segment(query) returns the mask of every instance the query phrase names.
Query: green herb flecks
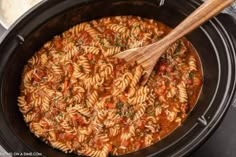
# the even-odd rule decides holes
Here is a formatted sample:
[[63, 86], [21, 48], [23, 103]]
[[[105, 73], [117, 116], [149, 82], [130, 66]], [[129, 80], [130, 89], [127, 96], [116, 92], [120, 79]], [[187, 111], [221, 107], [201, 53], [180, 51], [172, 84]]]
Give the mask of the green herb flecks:
[[151, 116], [155, 116], [155, 112], [153, 111], [151, 112], [149, 112], [148, 115]]
[[121, 116], [122, 116], [122, 113], [120, 109], [117, 113], [118, 114]]
[[115, 40], [115, 45], [119, 47], [124, 47], [124, 46], [121, 42], [120, 37], [116, 37]]
[[78, 46], [82, 45], [83, 43], [83, 41], [81, 40], [77, 40], [79, 41], [76, 41], [75, 45]]
[[134, 28], [140, 27], [140, 26], [137, 22], [136, 24], [131, 27]]
[[95, 64], [95, 61], [94, 60], [90, 60], [90, 64]]
[[63, 117], [63, 113], [59, 113], [59, 116], [62, 117]]
[[116, 105], [117, 108], [121, 110], [124, 104], [121, 102], [117, 102]]
[[59, 97], [60, 96], [57, 96], [53, 98], [53, 101], [56, 102], [58, 101]]
[[79, 65], [80, 70], [83, 71], [83, 66], [81, 65]]
[[101, 40], [100, 42], [104, 47], [105, 45], [105, 44], [103, 40]]
[[155, 107], [161, 107], [161, 104], [157, 103], [155, 103]]
[[177, 41], [178, 43], [176, 44], [178, 44], [174, 52], [174, 54], [179, 54], [181, 48], [181, 44], [179, 40]]
[[44, 76], [41, 80], [41, 82], [43, 82], [47, 81], [47, 78], [45, 77]]
[[132, 120], [134, 116], [134, 112], [129, 111], [128, 113], [127, 111], [127, 117], [131, 118]]
[[191, 79], [194, 77], [194, 72], [192, 70], [189, 74], [188, 78]]

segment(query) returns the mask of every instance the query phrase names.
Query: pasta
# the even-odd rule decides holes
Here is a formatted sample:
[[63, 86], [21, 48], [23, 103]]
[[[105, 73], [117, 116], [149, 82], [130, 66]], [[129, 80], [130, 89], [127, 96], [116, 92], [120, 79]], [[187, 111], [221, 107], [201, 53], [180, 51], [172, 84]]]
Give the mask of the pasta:
[[169, 134], [183, 122], [196, 103], [199, 94], [201, 89], [202, 81], [201, 65], [194, 49], [187, 40], [183, 38], [174, 43], [159, 60], [149, 80], [146, 85], [142, 85], [142, 79], [145, 74], [145, 70], [141, 66], [136, 63], [128, 63], [112, 56], [127, 49], [146, 45], [158, 40], [168, 33], [170, 29], [164, 25], [154, 20], [131, 16], [116, 16], [114, 17], [108, 17], [78, 24], [47, 42], [42, 47], [28, 62], [23, 71], [20, 94], [18, 98], [18, 106], [23, 115], [24, 119], [32, 133], [37, 137], [41, 139], [54, 148], [59, 149], [66, 153], [73, 153], [96, 157], [105, 157], [109, 155], [120, 155], [129, 153], [151, 145], [157, 142]]

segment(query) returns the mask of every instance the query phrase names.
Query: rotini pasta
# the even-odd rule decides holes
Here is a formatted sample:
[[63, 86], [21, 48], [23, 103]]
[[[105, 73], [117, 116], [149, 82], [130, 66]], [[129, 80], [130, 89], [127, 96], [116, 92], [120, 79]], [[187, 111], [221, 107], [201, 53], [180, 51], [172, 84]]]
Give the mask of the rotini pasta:
[[18, 98], [18, 105], [25, 121], [29, 126], [31, 132], [54, 148], [59, 149], [67, 153], [73, 153], [96, 157], [105, 157], [109, 155], [120, 155], [135, 151], [153, 144], [166, 136], [184, 121], [188, 112], [190, 112], [196, 101], [201, 88], [202, 80], [202, 76], [200, 63], [194, 50], [185, 38], [179, 40], [170, 47], [160, 59], [146, 85], [142, 85], [142, 79], [145, 74], [144, 69], [136, 63], [128, 63], [112, 56], [126, 49], [139, 47], [149, 44], [158, 40], [168, 33], [170, 29], [164, 25], [151, 19], [145, 19], [140, 17], [130, 16], [116, 16], [114, 17], [108, 17], [87, 22], [76, 25], [44, 44], [42, 48], [29, 60], [23, 71], [20, 94]]

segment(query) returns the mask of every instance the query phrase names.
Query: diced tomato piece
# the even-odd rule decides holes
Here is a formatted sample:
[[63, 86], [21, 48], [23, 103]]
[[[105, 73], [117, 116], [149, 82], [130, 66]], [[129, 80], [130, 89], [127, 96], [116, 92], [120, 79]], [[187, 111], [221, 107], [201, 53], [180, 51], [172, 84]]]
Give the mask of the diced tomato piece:
[[140, 149], [142, 145], [141, 143], [136, 143], [137, 149]]
[[161, 70], [159, 71], [165, 71], [166, 70], [166, 66], [164, 65], [160, 65], [159, 69]]
[[93, 58], [93, 54], [89, 53], [88, 52], [87, 56], [89, 60], [92, 60]]
[[42, 77], [46, 76], [46, 73], [42, 71], [38, 70], [40, 71], [37, 71], [37, 74], [33, 74], [33, 80], [37, 82], [39, 82], [42, 78]]
[[37, 82], [41, 81], [40, 80], [40, 78], [34, 74], [33, 75], [33, 80]]
[[121, 144], [121, 145], [126, 147], [129, 146], [130, 142], [129, 140], [123, 140]]
[[140, 140], [140, 143], [143, 144], [144, 144], [144, 140]]
[[91, 43], [92, 39], [93, 38], [89, 37], [85, 39], [84, 38], [83, 43], [85, 45], [89, 45]]
[[113, 103], [107, 103], [106, 106], [111, 109], [114, 108], [115, 108], [115, 104]]
[[156, 96], [157, 95], [162, 95], [163, 91], [161, 88], [157, 88], [159, 89], [155, 89]]
[[117, 76], [118, 72], [119, 71], [114, 70], [112, 73], [113, 76]]
[[169, 66], [167, 66], [166, 69], [167, 72], [171, 72], [172, 70], [173, 69]]
[[65, 110], [66, 104], [67, 103], [58, 103], [57, 105], [59, 109], [63, 110], [64, 108]]
[[78, 121], [81, 126], [82, 124], [82, 127], [85, 123], [82, 117], [81, 117], [77, 115], [73, 115], [72, 119], [75, 121]]
[[43, 71], [38, 71], [37, 73], [40, 79], [41, 78], [43, 77], [46, 76], [46, 73]]
[[68, 80], [65, 80], [64, 85], [64, 91], [68, 88], [69, 84]]
[[159, 90], [155, 89], [154, 91], [156, 94], [157, 95], [158, 95], [160, 94]]
[[201, 83], [201, 79], [197, 77], [195, 77], [194, 80], [194, 85], [199, 86]]
[[141, 123], [139, 126], [140, 129], [144, 129], [145, 127], [144, 123]]
[[77, 120], [80, 118], [76, 115], [73, 115], [72, 119], [76, 121]]
[[112, 152], [113, 148], [112, 145], [109, 145], [108, 151], [111, 152]]
[[41, 114], [37, 113], [36, 114], [33, 121], [38, 122], [39, 122], [41, 118]]
[[122, 116], [120, 119], [120, 123], [124, 123], [125, 121], [125, 120]]
[[100, 141], [99, 139], [96, 143], [97, 148], [100, 150], [104, 149], [103, 148], [103, 145]]
[[26, 97], [26, 101], [28, 105], [31, 101], [31, 93], [27, 93]]
[[191, 84], [193, 83], [192, 79], [188, 79], [187, 81], [186, 79], [186, 84], [192, 85]]
[[191, 44], [188, 40], [187, 42], [187, 47], [190, 47], [191, 45]]
[[79, 117], [78, 120], [79, 124], [83, 126], [84, 124], [85, 126], [85, 123], [83, 119], [84, 118]]
[[54, 43], [54, 44], [57, 50], [58, 48], [58, 50], [62, 49], [63, 45], [62, 44], [62, 40], [59, 38], [55, 38]]
[[182, 103], [180, 106], [180, 108], [181, 112], [186, 113], [188, 109], [188, 104], [186, 103]]
[[106, 39], [108, 39], [110, 41], [114, 41], [115, 38], [113, 32], [112, 31], [107, 29], [107, 31], [106, 29], [103, 33], [104, 37], [106, 37]]
[[120, 99], [122, 102], [126, 102], [127, 101], [127, 97], [124, 95], [123, 94], [120, 98]]
[[89, 35], [87, 31], [80, 31], [77, 37], [83, 42], [83, 45], [89, 45], [87, 44], [91, 43], [92, 39], [90, 35]]
[[147, 115], [143, 115], [142, 118], [144, 120], [148, 119], [147, 118]]
[[140, 140], [136, 142], [137, 146], [138, 149], [142, 148], [144, 143], [144, 141], [142, 140]]
[[50, 86], [53, 86], [53, 83], [51, 81], [47, 81], [46, 84]]
[[78, 34], [78, 38], [81, 38], [79, 39], [83, 40], [88, 37], [89, 37], [89, 35], [87, 31], [80, 31]]
[[73, 73], [73, 66], [71, 64], [67, 64], [67, 67], [66, 68], [69, 73]]
[[75, 137], [74, 136], [73, 134], [66, 133], [68, 134], [65, 134], [64, 139], [67, 140], [71, 140]]
[[165, 92], [166, 87], [163, 83], [160, 87], [156, 87], [158, 88], [153, 91], [157, 94], [155, 95], [163, 95], [164, 90]]

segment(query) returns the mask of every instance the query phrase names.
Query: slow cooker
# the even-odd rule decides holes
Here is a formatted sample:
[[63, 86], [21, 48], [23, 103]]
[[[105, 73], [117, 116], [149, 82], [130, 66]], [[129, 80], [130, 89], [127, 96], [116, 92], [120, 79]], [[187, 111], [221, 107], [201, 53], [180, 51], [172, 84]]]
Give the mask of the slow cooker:
[[[76, 24], [94, 19], [108, 16], [123, 15], [134, 15], [154, 19], [163, 23], [173, 28], [202, 3], [198, 0], [180, 0], [176, 1], [170, 0], [166, 0], [164, 5], [161, 5], [163, 1], [159, 0], [61, 0], [51, 0], [42, 2], [32, 9], [15, 23], [2, 37], [0, 43], [0, 118], [0, 140], [2, 145], [7, 151], [23, 153], [32, 152], [40, 152], [44, 156], [70, 157], [78, 155], [70, 154], [66, 154], [58, 150], [52, 148], [34, 136], [26, 125], [20, 112], [17, 105], [17, 97], [19, 94], [19, 89], [22, 71], [24, 66], [29, 58], [47, 41], [55, 35], [59, 34]], [[195, 107], [183, 124], [168, 136], [157, 143], [151, 146], [123, 156], [176, 156], [176, 157], [188, 155], [207, 139], [213, 132], [220, 123], [228, 108], [231, 104], [235, 95], [236, 73], [235, 53], [236, 47], [236, 35], [231, 33], [229, 29], [224, 26], [224, 22], [219, 17], [222, 15], [218, 15], [195, 30], [186, 36], [196, 49], [202, 62], [204, 78], [202, 91], [199, 99]]]

